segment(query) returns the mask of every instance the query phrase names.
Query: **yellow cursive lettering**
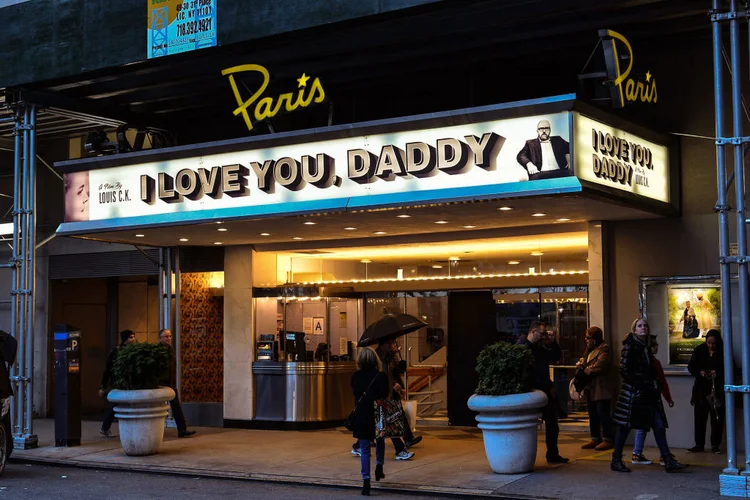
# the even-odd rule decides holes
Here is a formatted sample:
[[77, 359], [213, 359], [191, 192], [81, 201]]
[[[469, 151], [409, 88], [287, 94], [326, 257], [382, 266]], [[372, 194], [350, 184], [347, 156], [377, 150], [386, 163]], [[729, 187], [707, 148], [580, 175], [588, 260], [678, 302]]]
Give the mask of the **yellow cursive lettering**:
[[[311, 78], [304, 75], [298, 81], [300, 87], [293, 103], [293, 93], [283, 93], [275, 98], [270, 96], [262, 97], [270, 82], [270, 74], [265, 67], [255, 64], [244, 64], [222, 70], [222, 75], [228, 77], [237, 105], [232, 114], [236, 116], [241, 114], [249, 131], [253, 131], [253, 122], [251, 115], [257, 122], [276, 116], [283, 109], [288, 112], [307, 107], [311, 104], [323, 102], [325, 98], [325, 92], [319, 78], [315, 78], [308, 88], [307, 81]], [[236, 74], [242, 72], [255, 72], [260, 74], [263, 80], [260, 86], [248, 99], [244, 100], [241, 95], [235, 78]]]

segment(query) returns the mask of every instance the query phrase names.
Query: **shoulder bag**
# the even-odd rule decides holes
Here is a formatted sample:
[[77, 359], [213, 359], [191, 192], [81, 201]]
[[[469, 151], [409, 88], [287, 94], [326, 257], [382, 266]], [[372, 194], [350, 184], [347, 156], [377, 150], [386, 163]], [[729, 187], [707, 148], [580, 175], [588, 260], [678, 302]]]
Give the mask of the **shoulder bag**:
[[345, 419], [344, 425], [346, 429], [353, 432], [354, 428], [355, 420], [355, 416], [356, 410], [358, 406], [361, 401], [366, 395], [367, 391], [369, 390], [373, 383], [376, 378], [377, 378], [378, 374], [376, 374], [368, 385], [365, 391], [362, 395], [357, 401], [353, 409], [350, 413], [346, 420]]

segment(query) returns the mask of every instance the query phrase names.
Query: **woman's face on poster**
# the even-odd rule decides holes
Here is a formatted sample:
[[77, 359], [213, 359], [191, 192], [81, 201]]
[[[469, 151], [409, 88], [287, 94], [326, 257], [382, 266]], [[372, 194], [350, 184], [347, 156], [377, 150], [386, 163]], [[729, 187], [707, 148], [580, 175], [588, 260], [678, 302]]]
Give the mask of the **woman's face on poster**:
[[89, 221], [89, 174], [87, 170], [83, 172], [76, 172], [65, 174], [64, 178], [65, 186], [65, 222], [85, 221]]

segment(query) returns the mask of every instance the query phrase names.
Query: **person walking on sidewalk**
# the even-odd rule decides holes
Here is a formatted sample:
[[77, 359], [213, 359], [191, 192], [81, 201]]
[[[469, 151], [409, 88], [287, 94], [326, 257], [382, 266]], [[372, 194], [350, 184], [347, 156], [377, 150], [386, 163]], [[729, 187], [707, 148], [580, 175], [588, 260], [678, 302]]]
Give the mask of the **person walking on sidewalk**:
[[[98, 392], [100, 397], [106, 398], [107, 393], [113, 388], [114, 378], [112, 372], [114, 362], [118, 354], [121, 347], [136, 342], [136, 337], [134, 332], [130, 330], [122, 330], [119, 335], [122, 342], [111, 351], [106, 362], [105, 370], [102, 377], [100, 388]], [[100, 428], [100, 433], [106, 437], [114, 437], [110, 429], [115, 417], [114, 404], [110, 403], [110, 408]]]
[[[669, 386], [665, 376], [663, 368], [660, 361], [656, 357], [659, 345], [656, 337], [652, 335], [650, 339], [651, 350], [653, 354], [653, 360], [656, 371], [659, 387], [661, 394], [659, 397], [663, 396], [670, 408], [674, 406], [674, 402], [672, 398]], [[635, 442], [631, 459], [631, 463], [637, 465], [648, 465], [653, 462], [643, 455], [643, 451], [646, 438], [648, 431], [640, 429], [636, 431]], [[665, 465], [662, 459], [661, 465]]]
[[189, 437], [195, 434], [195, 431], [191, 431], [187, 430], [187, 424], [181, 406], [177, 389], [176, 378], [176, 355], [172, 345], [173, 338], [170, 329], [161, 329], [158, 338], [158, 343], [167, 347], [170, 353], [170, 357], [169, 378], [163, 382], [175, 391], [175, 397], [170, 402], [171, 407], [174, 420], [178, 430], [178, 437], [181, 438]]
[[667, 443], [666, 432], [667, 422], [661, 399], [653, 354], [649, 346], [649, 329], [647, 321], [643, 318], [638, 318], [632, 323], [631, 330], [623, 341], [620, 367], [622, 383], [614, 413], [614, 422], [618, 425], [615, 437], [615, 446], [611, 463], [611, 470], [618, 472], [631, 472], [623, 463], [622, 457], [623, 449], [631, 429], [642, 429], [648, 431], [651, 427], [664, 462], [666, 472], [676, 472], [687, 467], [676, 460], [671, 453]]
[[370, 467], [371, 457], [371, 441], [375, 441], [376, 464], [375, 473], [376, 482], [386, 477], [383, 470], [384, 463], [385, 447], [384, 438], [376, 438], [374, 414], [374, 404], [376, 400], [387, 398], [390, 392], [387, 376], [383, 373], [380, 359], [372, 349], [366, 347], [361, 349], [357, 357], [357, 370], [352, 376], [351, 385], [356, 403], [355, 409], [353, 437], [358, 440], [361, 462], [361, 471], [363, 482], [362, 495], [369, 496], [371, 483]]
[[594, 449], [600, 451], [613, 449], [613, 426], [611, 416], [611, 400], [614, 394], [614, 385], [610, 349], [603, 339], [603, 331], [597, 326], [592, 326], [586, 330], [585, 338], [587, 347], [582, 357], [576, 365], [589, 379], [584, 390], [585, 397], [588, 407], [591, 441], [580, 448], [585, 449]]
[[560, 456], [558, 445], [559, 428], [558, 419], [558, 404], [555, 389], [549, 375], [550, 362], [558, 361], [561, 357], [561, 349], [556, 339], [548, 334], [544, 323], [538, 322], [532, 322], [526, 337], [519, 339], [518, 344], [524, 345], [531, 350], [534, 361], [534, 375], [533, 388], [543, 391], [548, 397], [547, 405], [542, 408], [542, 417], [545, 423], [546, 443], [547, 450], [546, 459], [548, 463], [567, 463], [570, 459]]
[[[397, 363], [397, 357], [400, 349], [395, 339], [391, 339], [381, 343], [375, 351], [381, 361], [383, 372], [387, 375], [389, 387], [391, 390], [389, 398], [399, 400], [401, 397], [399, 391], [401, 387], [394, 378], [394, 373]], [[392, 437], [391, 441], [395, 448], [397, 460], [408, 460], [415, 456], [413, 452], [408, 451], [404, 441], [398, 437]]]
[[724, 427], [725, 414], [724, 393], [724, 375], [723, 346], [720, 332], [714, 328], [707, 332], [705, 342], [695, 348], [688, 365], [688, 370], [695, 379], [692, 392], [691, 404], [694, 408], [694, 424], [695, 446], [686, 451], [694, 453], [704, 451], [706, 430], [706, 420], [710, 418], [711, 426], [711, 434], [710, 439], [713, 453], [718, 454], [722, 453], [720, 448]]

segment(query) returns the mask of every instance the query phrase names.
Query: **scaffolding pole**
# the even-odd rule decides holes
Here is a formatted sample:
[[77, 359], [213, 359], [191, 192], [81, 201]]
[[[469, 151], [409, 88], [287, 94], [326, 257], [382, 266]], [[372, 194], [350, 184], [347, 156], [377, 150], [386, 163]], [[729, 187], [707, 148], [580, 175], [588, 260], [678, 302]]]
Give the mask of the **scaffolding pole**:
[[[721, 284], [722, 322], [724, 346], [725, 395], [727, 450], [727, 464], [720, 477], [720, 495], [747, 497], [750, 490], [748, 483], [750, 472], [750, 301], [750, 278], [748, 274], [748, 260], [744, 163], [744, 150], [750, 138], [743, 136], [741, 43], [740, 19], [748, 17], [747, 6], [740, 8], [738, 0], [729, 0], [729, 11], [725, 10], [727, 3], [721, 0], [713, 0], [711, 13], [713, 54], [717, 184], [717, 202], [715, 207], [719, 220], [719, 251]], [[735, 393], [741, 394], [745, 460], [743, 469], [739, 469], [737, 461], [737, 413]], [[728, 24], [730, 83], [730, 102], [725, 104], [724, 24]], [[734, 360], [734, 340], [741, 342], [741, 385], [735, 385]], [[737, 243], [737, 256], [731, 256], [729, 239], [733, 224], [736, 231]], [[733, 301], [732, 276], [732, 264], [737, 266], [738, 287], [736, 300]], [[739, 331], [733, 328], [732, 302], [739, 307]], [[725, 113], [731, 109], [732, 120], [731, 136], [726, 136]], [[733, 172], [727, 174], [728, 145], [733, 152]], [[732, 187], [734, 187], [735, 207], [728, 205]], [[729, 212], [734, 212], [734, 224]]]
[[21, 450], [38, 447], [38, 440], [33, 431], [33, 394], [34, 350], [33, 344], [35, 303], [36, 177], [36, 123], [37, 107], [23, 102], [16, 105], [14, 134], [15, 138], [14, 169], [14, 198], [13, 219], [14, 223], [12, 257], [11, 302], [11, 333], [18, 341], [17, 362], [12, 369], [12, 382], [14, 391], [11, 414], [13, 418], [12, 430], [14, 447]]

